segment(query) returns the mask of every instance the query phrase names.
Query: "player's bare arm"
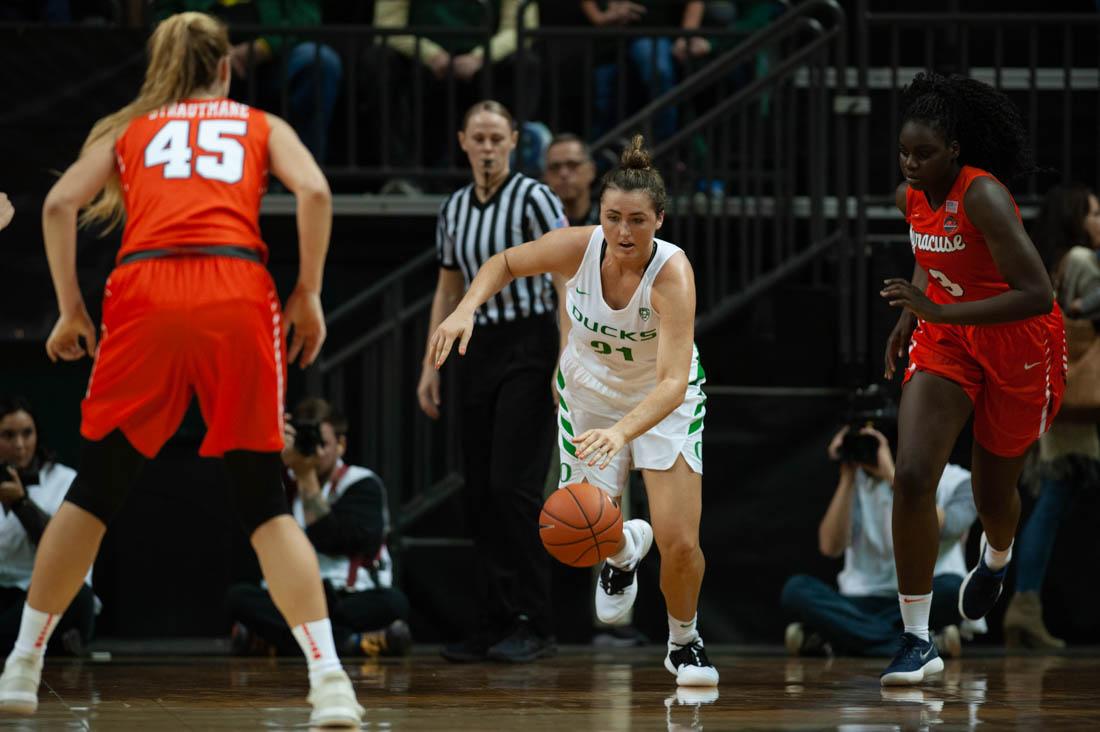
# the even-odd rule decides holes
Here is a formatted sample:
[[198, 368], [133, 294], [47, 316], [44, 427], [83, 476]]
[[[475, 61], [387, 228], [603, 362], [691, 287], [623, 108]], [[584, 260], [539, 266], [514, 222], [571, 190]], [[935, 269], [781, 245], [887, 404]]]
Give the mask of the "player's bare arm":
[[[51, 360], [75, 360], [86, 354], [94, 354], [96, 342], [96, 330], [88, 314], [80, 291], [76, 273], [76, 228], [78, 211], [101, 191], [115, 172], [114, 140], [103, 142], [87, 150], [62, 176], [50, 190], [43, 207], [43, 234], [46, 252], [59, 310], [59, 318], [47, 340], [46, 351]], [[79, 342], [83, 336], [84, 346]]]
[[327, 181], [316, 162], [289, 124], [274, 115], [267, 114], [268, 122], [271, 129], [269, 141], [271, 172], [295, 195], [300, 257], [298, 282], [286, 304], [285, 313], [288, 326], [293, 326], [293, 336], [288, 352], [288, 362], [293, 363], [300, 353], [300, 365], [304, 368], [315, 360], [325, 339], [326, 331], [320, 300], [322, 278], [331, 232], [332, 210], [331, 195]]
[[1053, 289], [1042, 261], [1019, 220], [1008, 191], [994, 180], [984, 177], [974, 181], [967, 191], [964, 201], [972, 222], [984, 233], [990, 253], [1002, 276], [1012, 289], [990, 298], [962, 303], [940, 304], [933, 303], [911, 283], [895, 279], [888, 280], [881, 294], [895, 307], [904, 307], [928, 322], [959, 324], [992, 324], [1017, 321], [1051, 312], [1053, 305]]
[[694, 344], [694, 325], [696, 301], [693, 270], [686, 256], [681, 252], [672, 257], [654, 280], [651, 296], [653, 308], [661, 318], [656, 367], [657, 382], [654, 389], [633, 409], [611, 428], [589, 430], [574, 438], [579, 460], [592, 455], [591, 464], [606, 467], [612, 458], [623, 446], [651, 429], [676, 409], [684, 400], [689, 380]]
[[437, 369], [442, 366], [457, 339], [459, 355], [464, 355], [473, 330], [473, 319], [476, 309], [514, 279], [546, 273], [557, 274], [569, 279], [575, 274], [581, 263], [594, 226], [559, 228], [547, 233], [537, 240], [513, 247], [491, 257], [479, 270], [466, 293], [455, 309], [432, 334], [429, 343], [431, 359]]
[[[884, 358], [884, 378], [892, 379], [896, 371], [897, 360], [903, 356], [908, 346], [911, 335], [916, 326], [916, 318], [912, 311], [903, 308], [896, 324], [887, 340]], [[910, 282], [914, 288], [923, 293], [927, 287], [927, 273], [920, 265], [915, 262]], [[903, 181], [897, 188], [895, 192], [895, 203], [898, 209], [903, 215], [907, 215], [907, 199], [908, 183]]]

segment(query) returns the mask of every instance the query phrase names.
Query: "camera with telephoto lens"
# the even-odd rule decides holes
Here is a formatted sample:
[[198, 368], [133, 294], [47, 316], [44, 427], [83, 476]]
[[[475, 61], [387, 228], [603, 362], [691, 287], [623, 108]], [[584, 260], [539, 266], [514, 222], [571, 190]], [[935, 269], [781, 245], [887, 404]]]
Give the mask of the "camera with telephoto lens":
[[300, 454], [307, 457], [315, 455], [319, 447], [324, 444], [319, 422], [305, 421], [293, 421], [292, 425], [295, 431], [294, 450]]
[[843, 438], [838, 453], [838, 461], [863, 465], [877, 468], [879, 441], [874, 435], [860, 433], [866, 427], [876, 427], [881, 432], [885, 426], [896, 424], [897, 408], [877, 384], [863, 389], [858, 390], [851, 395], [846, 422], [848, 429]]

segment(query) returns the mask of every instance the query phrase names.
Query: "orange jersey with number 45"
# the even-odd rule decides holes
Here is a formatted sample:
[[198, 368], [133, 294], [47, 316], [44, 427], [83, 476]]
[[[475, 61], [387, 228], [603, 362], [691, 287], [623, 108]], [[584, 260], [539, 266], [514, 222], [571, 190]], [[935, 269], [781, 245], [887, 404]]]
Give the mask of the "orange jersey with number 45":
[[970, 166], [963, 166], [945, 200], [938, 209], [933, 210], [924, 192], [908, 188], [906, 195], [906, 219], [910, 226], [910, 239], [916, 260], [928, 273], [930, 280], [925, 294], [934, 302], [942, 304], [986, 299], [1009, 290], [990, 253], [984, 235], [967, 217], [964, 205], [966, 192], [974, 180], [981, 177], [996, 178], [986, 171]]
[[117, 161], [127, 217], [119, 258], [139, 250], [198, 245], [230, 245], [259, 249], [266, 258], [267, 250], [259, 231], [260, 200], [266, 189], [269, 164], [268, 138], [270, 130], [265, 113], [229, 99], [219, 98], [175, 102], [133, 120], [116, 142]]

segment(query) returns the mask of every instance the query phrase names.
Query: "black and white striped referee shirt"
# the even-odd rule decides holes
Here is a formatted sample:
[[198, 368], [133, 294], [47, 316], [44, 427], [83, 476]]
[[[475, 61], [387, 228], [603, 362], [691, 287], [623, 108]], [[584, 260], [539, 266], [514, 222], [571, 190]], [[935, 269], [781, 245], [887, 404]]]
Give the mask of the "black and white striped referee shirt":
[[[567, 222], [562, 203], [546, 184], [513, 171], [493, 196], [483, 204], [478, 200], [472, 183], [452, 193], [442, 205], [438, 219], [436, 240], [438, 261], [442, 268], [462, 270], [467, 288], [482, 265], [492, 256], [506, 249], [538, 238], [550, 230], [566, 226]], [[476, 316], [478, 325], [514, 321], [518, 319], [555, 312], [556, 299], [550, 274], [516, 279], [478, 309]]]

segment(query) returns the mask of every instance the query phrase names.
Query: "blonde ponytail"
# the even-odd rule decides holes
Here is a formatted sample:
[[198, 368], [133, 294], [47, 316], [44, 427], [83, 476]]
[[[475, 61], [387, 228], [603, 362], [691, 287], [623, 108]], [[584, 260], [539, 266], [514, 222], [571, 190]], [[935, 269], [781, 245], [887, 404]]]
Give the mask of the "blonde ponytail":
[[[107, 140], [114, 142], [133, 119], [212, 86], [217, 80], [218, 62], [230, 52], [227, 29], [219, 20], [203, 13], [186, 12], [170, 16], [158, 25], [148, 42], [148, 63], [143, 84], [137, 97], [121, 109], [99, 120], [93, 127], [82, 148], [81, 154]], [[99, 195], [80, 212], [80, 225], [104, 224], [104, 234], [122, 223], [125, 217], [120, 180], [114, 174]]]

